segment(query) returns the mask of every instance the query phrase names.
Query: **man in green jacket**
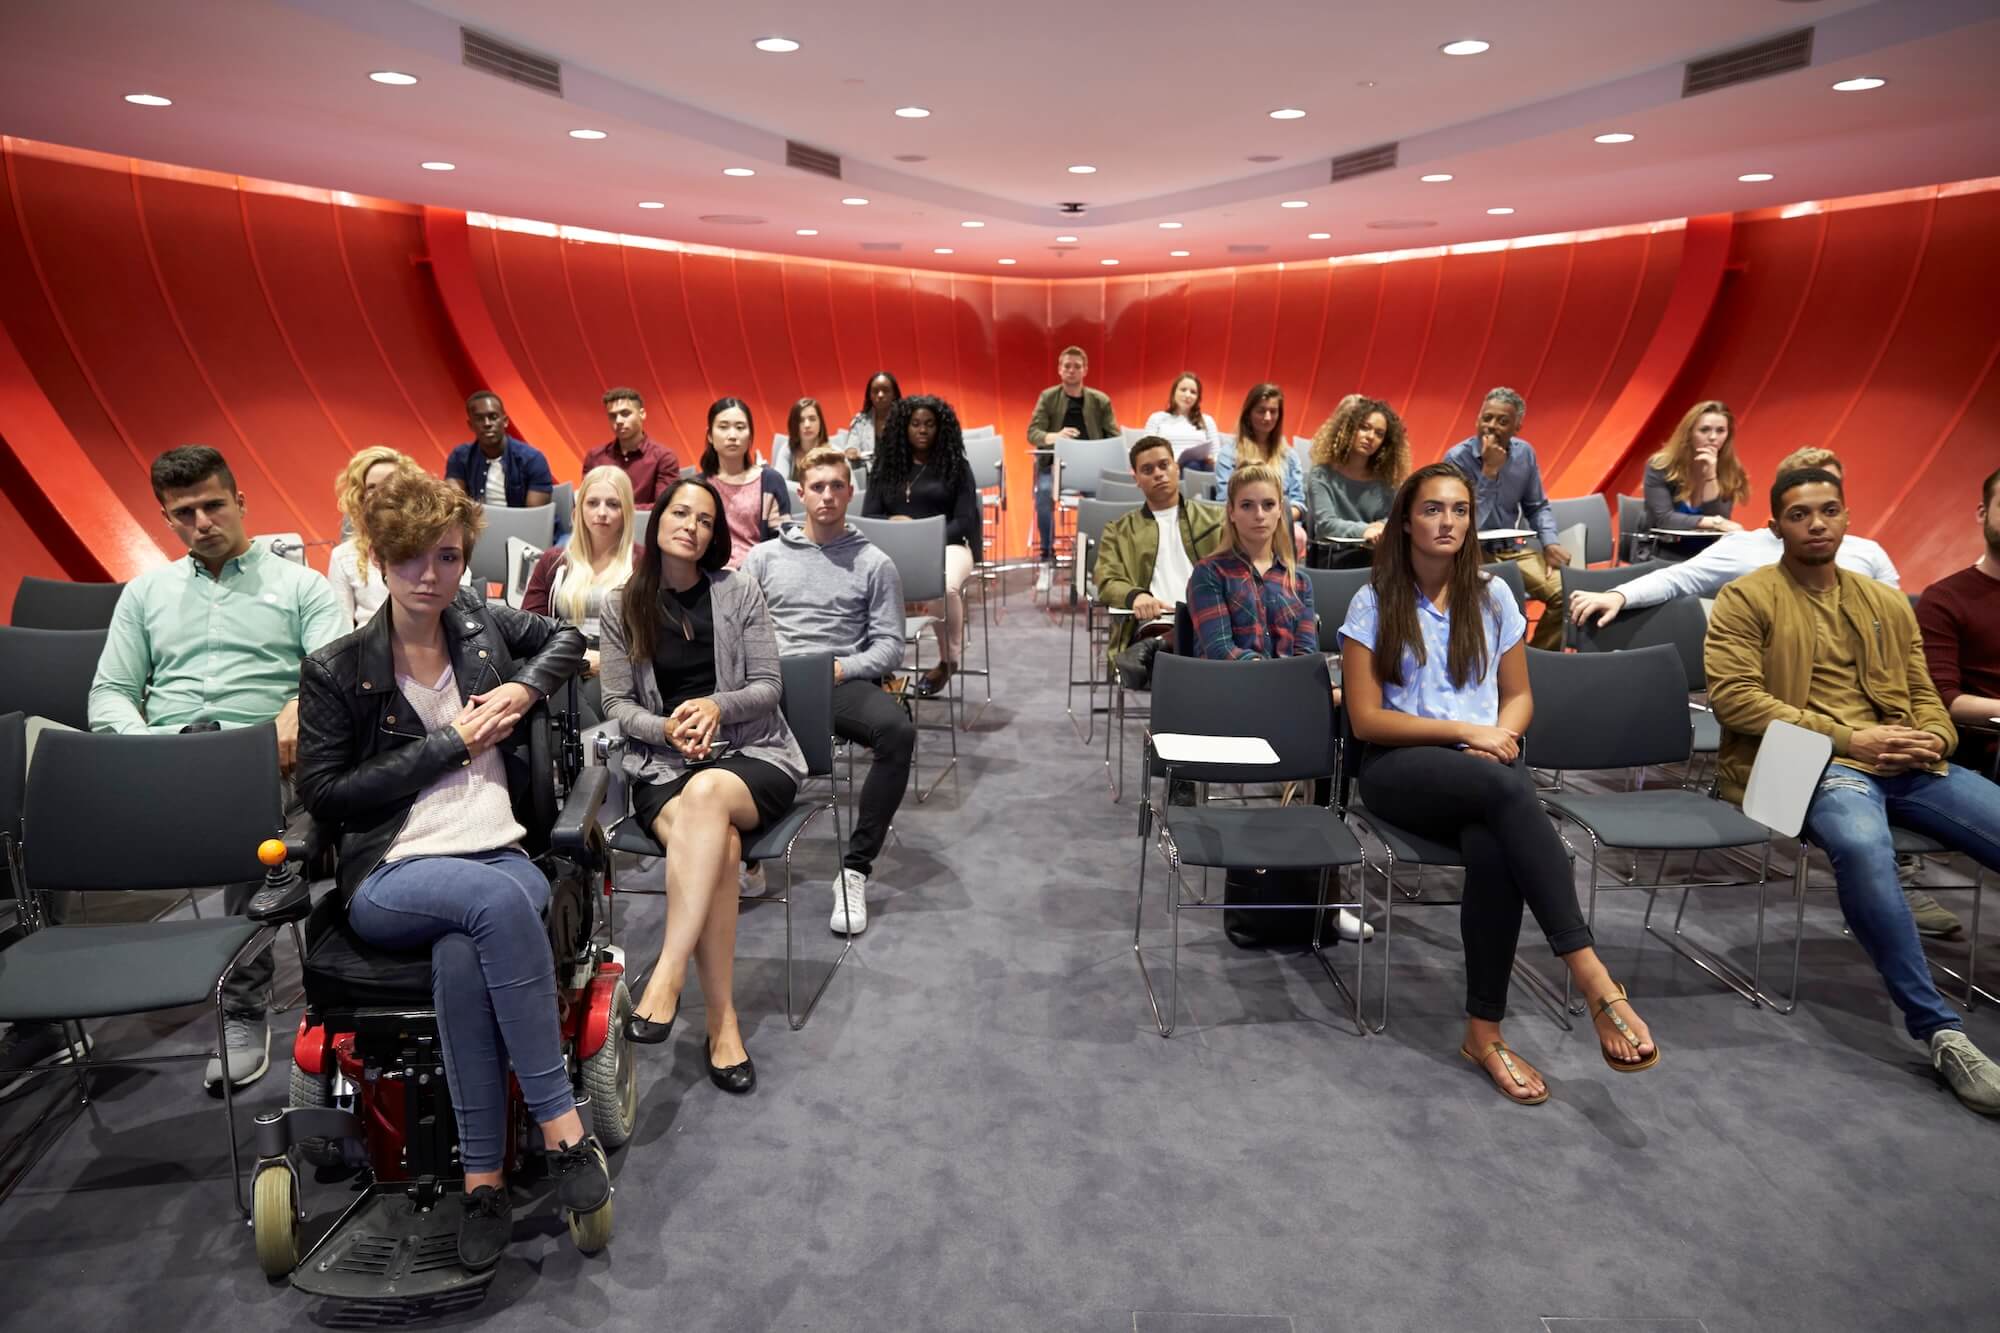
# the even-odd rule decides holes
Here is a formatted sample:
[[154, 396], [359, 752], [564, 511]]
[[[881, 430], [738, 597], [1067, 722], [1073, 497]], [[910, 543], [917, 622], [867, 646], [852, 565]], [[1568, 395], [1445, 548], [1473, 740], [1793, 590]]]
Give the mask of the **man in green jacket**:
[[[1031, 449], [1053, 449], [1058, 439], [1109, 439], [1120, 433], [1110, 398], [1101, 391], [1083, 385], [1088, 366], [1086, 353], [1079, 346], [1068, 346], [1058, 356], [1059, 383], [1045, 390], [1040, 396], [1026, 432]], [[1035, 502], [1043, 565], [1037, 575], [1036, 592], [1047, 592], [1054, 558], [1054, 484], [1051, 456], [1036, 456]]]
[[1957, 733], [1928, 673], [1917, 624], [1904, 593], [1834, 563], [1849, 521], [1840, 477], [1826, 469], [1807, 468], [1782, 474], [1771, 489], [1771, 527], [1784, 545], [1780, 562], [1741, 577], [1719, 591], [1703, 653], [1711, 705], [1723, 731], [1717, 766], [1718, 792], [1739, 801], [1764, 734], [1779, 720], [1826, 734], [1834, 752], [1805, 813], [1804, 832], [1831, 860], [1841, 909], [1857, 941], [1877, 967], [1912, 1037], [1927, 1043], [1933, 1066], [1967, 1107], [2000, 1116], [2000, 1069], [1970, 1042], [1960, 1017], [1932, 982], [1913, 916], [1897, 877], [1890, 821], [1965, 853], [1990, 870], [2000, 869], [2000, 787], [1946, 761]]
[[1134, 442], [1128, 454], [1132, 472], [1146, 503], [1111, 523], [1104, 532], [1094, 569], [1099, 601], [1107, 607], [1129, 609], [1132, 615], [1113, 617], [1108, 651], [1114, 666], [1151, 620], [1170, 615], [1183, 600], [1191, 567], [1226, 542], [1224, 511], [1220, 505], [1181, 497], [1175, 450], [1167, 439], [1151, 434]]

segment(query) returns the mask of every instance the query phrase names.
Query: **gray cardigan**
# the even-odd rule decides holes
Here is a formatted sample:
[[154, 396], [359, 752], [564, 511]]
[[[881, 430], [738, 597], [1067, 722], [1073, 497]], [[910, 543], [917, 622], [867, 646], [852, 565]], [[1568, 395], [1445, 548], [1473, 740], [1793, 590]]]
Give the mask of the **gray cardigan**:
[[1322, 464], [1312, 467], [1307, 484], [1309, 539], [1316, 541], [1360, 538], [1370, 523], [1387, 519], [1395, 489], [1380, 481], [1355, 482], [1330, 465]]
[[[773, 764], [798, 784], [806, 775], [805, 758], [780, 713], [782, 685], [774, 627], [757, 580], [735, 572], [710, 572], [717, 691], [712, 697], [720, 709], [720, 736], [738, 753]], [[607, 599], [600, 622], [600, 674], [606, 716], [619, 724], [626, 741], [623, 764], [627, 776], [635, 781], [664, 782], [680, 776], [687, 766], [678, 749], [667, 741], [662, 697], [650, 662], [635, 664], [629, 657], [621, 596]]]

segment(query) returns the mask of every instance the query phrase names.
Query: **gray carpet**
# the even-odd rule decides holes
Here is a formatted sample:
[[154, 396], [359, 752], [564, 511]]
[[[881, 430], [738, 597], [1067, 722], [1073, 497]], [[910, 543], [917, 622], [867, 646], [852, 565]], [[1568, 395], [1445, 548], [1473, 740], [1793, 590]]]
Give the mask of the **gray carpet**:
[[[1129, 946], [1137, 847], [1132, 802], [1111, 804], [1096, 751], [1082, 748], [1061, 711], [1062, 631], [1018, 595], [994, 635], [995, 697], [934, 800], [905, 806], [872, 895], [870, 927], [804, 1032], [790, 1032], [782, 1012], [782, 908], [760, 904], [744, 917], [737, 999], [761, 1084], [750, 1099], [729, 1099], [705, 1081], [696, 991], [670, 1049], [645, 1055], [640, 1131], [614, 1163], [618, 1238], [605, 1256], [580, 1258], [552, 1213], [517, 1211], [515, 1242], [476, 1321], [493, 1329], [1001, 1329], [1255, 1333], [1270, 1329], [1653, 1333], [1994, 1328], [1996, 1131], [1936, 1085], [1824, 891], [1811, 895], [1802, 1007], [1789, 1019], [1750, 1007], [1639, 934], [1637, 893], [1600, 901], [1599, 943], [1662, 1041], [1662, 1065], [1636, 1077], [1607, 1070], [1586, 1025], [1565, 1033], [1517, 986], [1509, 1036], [1553, 1086], [1546, 1106], [1513, 1107], [1456, 1055], [1462, 987], [1454, 910], [1398, 910], [1392, 1022], [1385, 1035], [1357, 1038], [1310, 957], [1237, 951], [1210, 914], [1184, 917], [1181, 1030], [1168, 1041], [1155, 1034]], [[314, 1302], [258, 1275], [248, 1229], [233, 1219], [218, 1103], [201, 1094], [196, 1066], [104, 1074], [95, 1103], [0, 1209], [0, 1321], [10, 1328], [206, 1330], [304, 1325]], [[798, 917], [802, 980], [814, 985], [838, 947], [824, 929], [831, 858], [822, 843], [808, 851]], [[106, 1051], [203, 1047], [199, 1015], [100, 1024]], [[1694, 915], [1744, 964], [1752, 919], [1745, 895], [1713, 890]], [[658, 945], [659, 899], [629, 899], [620, 907], [621, 935], [641, 973]], [[68, 1081], [0, 1105], [7, 1134]], [[252, 1110], [283, 1099], [282, 1067], [244, 1097]], [[1984, 1009], [1969, 1020], [1973, 1039], [2000, 1049], [2000, 1024]], [[306, 1195], [322, 1225], [344, 1196], [325, 1184]], [[1552, 974], [1555, 964], [1530, 923], [1522, 957]], [[1164, 915], [1149, 912], [1150, 958], [1164, 965]]]

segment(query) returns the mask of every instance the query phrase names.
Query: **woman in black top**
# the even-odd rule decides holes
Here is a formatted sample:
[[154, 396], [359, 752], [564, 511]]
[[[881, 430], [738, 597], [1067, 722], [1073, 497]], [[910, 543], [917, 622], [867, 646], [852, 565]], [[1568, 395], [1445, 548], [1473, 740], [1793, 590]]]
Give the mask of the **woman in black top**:
[[928, 697], [941, 691], [958, 667], [963, 647], [964, 608], [961, 590], [982, 548], [982, 521], [978, 496], [965, 454], [960, 424], [951, 405], [936, 396], [916, 395], [897, 402], [878, 441], [863, 512], [865, 517], [914, 519], [941, 516], [946, 519], [945, 582], [945, 616], [938, 626], [940, 662], [917, 682], [917, 693]]

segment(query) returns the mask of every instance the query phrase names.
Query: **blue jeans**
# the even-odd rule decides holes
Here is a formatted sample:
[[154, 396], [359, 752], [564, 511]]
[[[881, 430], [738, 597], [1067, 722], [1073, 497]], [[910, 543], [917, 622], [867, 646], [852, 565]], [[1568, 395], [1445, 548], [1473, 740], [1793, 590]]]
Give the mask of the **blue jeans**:
[[1961, 1016], [1942, 998], [1933, 982], [1896, 868], [1889, 823], [1923, 833], [1992, 869], [2000, 869], [2000, 787], [1958, 766], [1941, 775], [1920, 771], [1880, 777], [1836, 764], [1825, 773], [1805, 817], [1805, 833], [1832, 861], [1841, 909], [1854, 935], [1879, 970], [1913, 1037], [1925, 1041], [1937, 1030], [1963, 1027]]
[[461, 1163], [468, 1173], [498, 1171], [504, 1162], [507, 1121], [506, 1080], [510, 1061], [534, 1120], [542, 1124], [576, 1107], [561, 1048], [552, 953], [541, 917], [551, 894], [547, 879], [523, 853], [509, 849], [455, 857], [416, 857], [381, 865], [364, 880], [349, 907], [349, 921], [360, 938], [383, 949], [412, 952], [430, 947], [433, 992], [448, 1080], [459, 1128]]
[[1054, 487], [1053, 471], [1049, 469], [1038, 469], [1035, 480], [1035, 510], [1041, 546], [1041, 555], [1044, 562], [1054, 562]]

